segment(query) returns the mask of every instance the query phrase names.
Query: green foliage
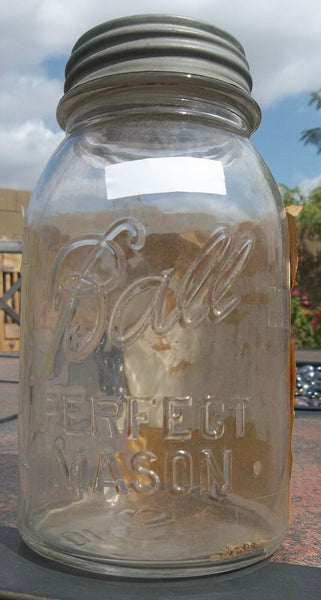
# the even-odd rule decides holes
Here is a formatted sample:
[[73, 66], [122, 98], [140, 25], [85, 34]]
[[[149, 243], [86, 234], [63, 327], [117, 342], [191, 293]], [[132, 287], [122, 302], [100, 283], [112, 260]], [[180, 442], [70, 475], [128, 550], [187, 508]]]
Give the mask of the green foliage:
[[304, 206], [297, 220], [298, 232], [300, 241], [301, 243], [306, 235], [309, 239], [321, 239], [321, 185], [311, 191], [307, 197], [303, 195], [299, 187], [290, 188], [283, 184], [279, 184], [279, 189], [285, 206], [291, 205], [291, 204]]
[[321, 186], [317, 186], [310, 194], [308, 198], [304, 203], [304, 207], [301, 213], [298, 218], [298, 227], [302, 229], [303, 228], [310, 231], [307, 232], [310, 238], [315, 236], [321, 239]]
[[317, 149], [317, 154], [321, 154], [321, 127], [316, 127], [318, 128], [312, 128], [305, 130], [302, 134], [299, 141], [303, 141], [305, 145], [310, 144], [315, 145]]
[[306, 200], [305, 196], [302, 193], [298, 186], [294, 188], [290, 188], [284, 184], [279, 184], [279, 189], [283, 202], [284, 206], [288, 206], [293, 204], [297, 205], [301, 205], [305, 204]]
[[299, 261], [297, 275], [298, 286], [292, 293], [291, 313], [292, 327], [292, 333], [294, 344], [297, 348], [321, 348], [321, 186], [316, 187], [306, 198], [298, 187], [291, 189], [284, 185], [279, 186], [285, 207], [291, 204], [303, 205], [303, 209], [297, 219], [297, 227], [299, 247]]
[[316, 105], [316, 109], [319, 110], [321, 107], [321, 89], [319, 90], [311, 93], [310, 98], [309, 105], [315, 104]]
[[296, 289], [292, 294], [291, 312], [292, 328], [292, 334], [295, 347], [300, 348], [321, 348], [321, 308], [320, 306], [314, 309], [311, 309], [304, 296], [300, 296], [300, 292]]
[[[300, 140], [304, 142], [305, 145], [310, 144], [314, 145], [317, 149], [317, 154], [321, 154], [321, 127], [317, 127], [309, 129], [302, 132]], [[309, 105], [315, 105], [317, 111], [321, 108], [321, 89], [311, 93], [310, 98]]]

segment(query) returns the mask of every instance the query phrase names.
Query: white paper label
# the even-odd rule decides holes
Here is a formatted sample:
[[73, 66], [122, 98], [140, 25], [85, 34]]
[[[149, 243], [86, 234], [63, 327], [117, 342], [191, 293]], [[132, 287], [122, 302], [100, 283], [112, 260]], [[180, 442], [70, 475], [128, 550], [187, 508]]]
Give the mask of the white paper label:
[[105, 167], [105, 173], [107, 193], [107, 198], [112, 201], [118, 198], [148, 194], [153, 194], [177, 192], [189, 192], [201, 194], [213, 194], [226, 195], [225, 178], [222, 161], [189, 157], [161, 157], [130, 161]]

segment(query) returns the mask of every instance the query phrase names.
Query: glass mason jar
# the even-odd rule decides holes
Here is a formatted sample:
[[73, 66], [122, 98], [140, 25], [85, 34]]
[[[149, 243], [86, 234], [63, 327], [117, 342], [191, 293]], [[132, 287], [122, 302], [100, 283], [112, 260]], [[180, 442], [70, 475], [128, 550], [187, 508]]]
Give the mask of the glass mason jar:
[[49, 162], [33, 194], [26, 217], [23, 268], [20, 433], [20, 531], [25, 541], [35, 550], [58, 561], [100, 573], [141, 577], [188, 576], [232, 570], [258, 561], [274, 552], [285, 534], [288, 518], [288, 495], [291, 460], [290, 447], [291, 409], [289, 382], [289, 265], [286, 221], [278, 189], [265, 164], [248, 139], [260, 121], [260, 110], [250, 95], [251, 79], [241, 44], [225, 32], [189, 18], [147, 15], [113, 21], [94, 28], [77, 41], [67, 65], [65, 93], [58, 107], [58, 120], [67, 135]]

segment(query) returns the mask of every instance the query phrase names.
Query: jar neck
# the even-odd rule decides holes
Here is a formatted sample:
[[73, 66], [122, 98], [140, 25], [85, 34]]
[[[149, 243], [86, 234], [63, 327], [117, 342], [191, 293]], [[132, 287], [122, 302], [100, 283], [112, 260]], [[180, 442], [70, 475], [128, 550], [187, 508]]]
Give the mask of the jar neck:
[[59, 121], [68, 134], [82, 126], [89, 125], [103, 119], [118, 118], [131, 116], [158, 115], [164, 119], [167, 115], [180, 114], [187, 118], [198, 119], [210, 121], [216, 126], [236, 132], [247, 137], [255, 130], [260, 121], [260, 109], [252, 98], [246, 94], [241, 94], [234, 86], [215, 85], [204, 78], [181, 76], [150, 74], [144, 76], [140, 74], [136, 76], [109, 78], [108, 83], [92, 86], [64, 98], [64, 119], [61, 118], [61, 105], [58, 106], [57, 115]]

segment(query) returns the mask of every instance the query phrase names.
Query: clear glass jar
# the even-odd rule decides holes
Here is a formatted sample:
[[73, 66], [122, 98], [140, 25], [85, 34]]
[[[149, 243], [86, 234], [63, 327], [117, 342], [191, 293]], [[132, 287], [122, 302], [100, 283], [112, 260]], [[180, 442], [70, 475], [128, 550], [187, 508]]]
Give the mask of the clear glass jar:
[[81, 60], [84, 45], [90, 50], [104, 31], [108, 36], [125, 28], [127, 37], [143, 29], [181, 32], [210, 36], [227, 45], [225, 66], [212, 59], [214, 73], [206, 73], [200, 58], [192, 57], [189, 69], [175, 60], [175, 67], [154, 65], [151, 50], [144, 67], [112, 62], [111, 73], [80, 64], [80, 76], [70, 83], [58, 109], [58, 116], [67, 136], [50, 161], [33, 193], [27, 214], [23, 266], [20, 434], [20, 531], [25, 541], [35, 550], [58, 561], [100, 573], [139, 577], [176, 577], [221, 572], [249, 565], [273, 553], [287, 529], [290, 467], [289, 314], [289, 266], [285, 215], [275, 182], [248, 137], [259, 121], [259, 110], [249, 93], [250, 82], [236, 65], [233, 75], [229, 53], [243, 54], [237, 42], [223, 32], [184, 17], [143, 17], [113, 21], [89, 32], [74, 49], [69, 65]]

